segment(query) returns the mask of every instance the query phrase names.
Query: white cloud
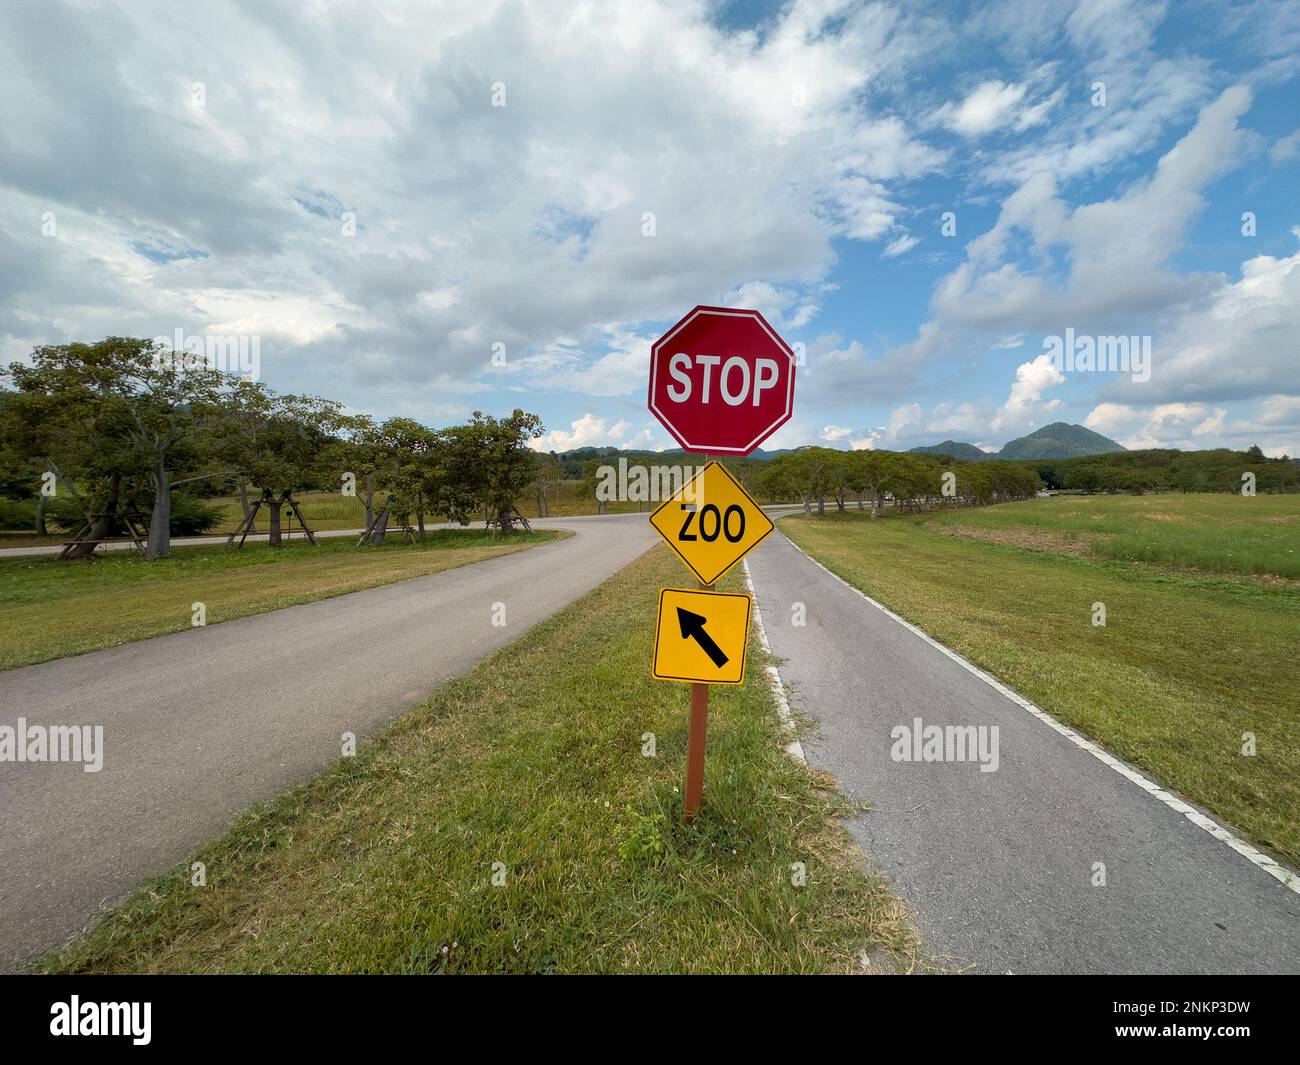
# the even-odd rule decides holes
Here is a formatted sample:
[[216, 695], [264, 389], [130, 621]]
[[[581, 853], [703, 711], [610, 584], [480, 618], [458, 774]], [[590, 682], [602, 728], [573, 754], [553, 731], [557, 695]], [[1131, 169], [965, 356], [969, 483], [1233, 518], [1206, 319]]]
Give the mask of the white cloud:
[[1146, 406], [1109, 402], [1097, 404], [1083, 421], [1085, 426], [1112, 438], [1129, 448], [1175, 448], [1197, 450], [1228, 447], [1239, 451], [1258, 443], [1269, 455], [1296, 454], [1300, 447], [1300, 396], [1274, 395], [1260, 403], [1254, 411], [1245, 410], [1240, 417], [1230, 417], [1226, 407], [1208, 403], [1173, 402]]
[[1283, 161], [1295, 157], [1300, 151], [1300, 128], [1288, 135], [1278, 138], [1270, 148], [1269, 153], [1270, 159], [1275, 162]]
[[529, 388], [558, 389], [596, 397], [618, 396], [644, 390], [654, 336], [641, 336], [617, 325], [590, 330], [594, 335], [592, 346], [606, 349], [603, 354], [592, 356], [586, 347], [569, 338], [558, 338], [541, 350], [507, 362], [495, 372], [505, 379], [522, 378]]
[[[756, 35], [719, 26], [708, 4], [630, 0], [552, 10], [486, 1], [454, 9], [397, 3], [378, 17], [367, 3], [339, 3], [286, 12], [232, 4], [176, 21], [130, 5], [92, 14], [55, 4], [0, 16], [0, 94], [25, 104], [0, 130], [0, 342], [7, 348], [128, 332], [148, 336], [233, 322], [263, 336], [263, 374], [274, 386], [342, 394], [364, 410], [391, 387], [407, 394], [488, 375], [493, 344], [504, 344], [516, 368], [555, 363], [566, 386], [591, 395], [624, 394], [637, 354], [607, 337], [608, 322], [628, 331], [759, 280], [778, 291], [799, 293], [782, 315], [796, 329], [817, 314], [816, 288], [835, 259], [834, 238], [875, 240], [898, 229], [896, 185], [936, 166], [944, 156], [917, 139], [902, 116], [874, 114], [862, 102], [874, 83], [897, 84], [947, 31], [933, 19], [888, 7], [796, 0]], [[130, 247], [143, 241], [148, 248], [191, 248], [209, 257], [156, 263]], [[204, 42], [205, 107], [192, 104], [195, 34]], [[60, 239], [44, 239], [30, 220], [48, 209], [60, 217]], [[143, 159], [166, 182], [140, 180]], [[505, 107], [493, 107], [492, 86], [504, 85]], [[643, 236], [646, 214], [654, 214], [654, 236]], [[355, 235], [344, 235], [345, 214], [355, 218]]]
[[1300, 428], [1300, 396], [1278, 394], [1267, 397], [1260, 405], [1257, 420], [1264, 425], [1282, 425]]
[[1006, 401], [992, 420], [991, 427], [995, 432], [1010, 428], [1014, 429], [1032, 425], [1036, 419], [1057, 409], [1061, 404], [1060, 399], [1044, 400], [1043, 393], [1048, 389], [1064, 382], [1064, 375], [1053, 365], [1049, 356], [1043, 353], [1030, 362], [1020, 364]]
[[892, 258], [903, 254], [918, 244], [921, 239], [908, 234], [904, 233], [888, 244], [882, 253], [882, 258]]
[[757, 309], [778, 332], [803, 328], [814, 318], [820, 309], [820, 303], [815, 293], [801, 292], [791, 288], [779, 288], [765, 281], [749, 281], [734, 290], [725, 298], [723, 306]]
[[1164, 18], [1168, 8], [1166, 0], [1080, 0], [1067, 21], [1066, 28], [1069, 37], [1080, 49], [1100, 51], [1110, 61], [1114, 62], [1148, 49], [1156, 28]]
[[836, 442], [852, 435], [854, 430], [850, 428], [832, 425], [827, 425], [823, 427], [820, 437], [823, 441], [832, 442]]
[[922, 412], [919, 403], [911, 403], [898, 406], [891, 412], [885, 434], [890, 441], [896, 441], [910, 433], [920, 429], [923, 423]]
[[[621, 419], [611, 424], [607, 419], [588, 412], [570, 423], [570, 430], [554, 429], [529, 443], [534, 450], [546, 452], [563, 451], [586, 446], [603, 446], [621, 444], [630, 424], [625, 420]], [[648, 442], [650, 436], [642, 433]]]
[[[1131, 331], [1104, 327], [1117, 320], [1128, 326], [1134, 314], [1168, 308], [1200, 296], [1215, 283], [1211, 276], [1178, 276], [1166, 264], [1180, 246], [1188, 225], [1204, 207], [1202, 188], [1239, 161], [1243, 136], [1236, 123], [1252, 102], [1249, 88], [1231, 87], [1203, 110], [1195, 126], [1160, 160], [1150, 178], [1132, 185], [1117, 198], [1071, 207], [1059, 193], [1055, 178], [1045, 170], [1032, 176], [1004, 202], [995, 226], [969, 243], [966, 261], [939, 283], [933, 302], [934, 312], [945, 321], [983, 328], [1037, 328], [1057, 333], [1070, 324], [1083, 333], [1091, 322], [1098, 333]], [[1056, 247], [1062, 250], [1070, 270], [1063, 284], [1052, 283], [1043, 270], [1028, 272], [1006, 258], [1016, 232], [1028, 235], [1039, 257]]]
[[946, 104], [935, 113], [933, 120], [968, 138], [974, 138], [1008, 126], [1019, 131], [1042, 123], [1063, 94], [1059, 91], [1037, 105], [1024, 106], [1028, 88], [1027, 84], [1007, 84], [997, 80], [989, 80], [980, 84], [957, 105]]
[[1152, 399], [1229, 399], [1268, 395], [1276, 390], [1279, 382], [1296, 379], [1297, 359], [1296, 338], [1300, 336], [1300, 251], [1289, 257], [1258, 256], [1243, 263], [1240, 281], [1222, 283], [1201, 302], [1175, 316], [1166, 330], [1154, 338], [1151, 380], [1140, 386], [1116, 382], [1111, 391], [1118, 396], [1136, 394]]
[[948, 403], [940, 403], [933, 409], [925, 430], [927, 434], [979, 434], [987, 430], [990, 420], [987, 414], [981, 411], [972, 403], [968, 401], [954, 406]]

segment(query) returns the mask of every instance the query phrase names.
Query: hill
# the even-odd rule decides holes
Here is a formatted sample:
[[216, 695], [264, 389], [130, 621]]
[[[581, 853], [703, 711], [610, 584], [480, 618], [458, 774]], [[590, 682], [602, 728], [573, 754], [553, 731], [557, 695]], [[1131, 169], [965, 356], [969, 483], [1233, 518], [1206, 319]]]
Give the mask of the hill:
[[997, 457], [972, 444], [950, 440], [946, 440], [938, 444], [915, 447], [910, 449], [908, 453], [936, 455], [946, 455], [952, 458], [970, 461], [978, 461]]
[[1027, 435], [1008, 442], [995, 457], [1004, 460], [1025, 460], [1069, 458], [1127, 451], [1123, 446], [1112, 440], [1083, 426], [1057, 422], [1043, 427]]
[[999, 452], [986, 452], [972, 444], [948, 439], [938, 444], [914, 447], [909, 453], [947, 456], [964, 461], [1062, 459], [1127, 451], [1122, 445], [1080, 425], [1057, 422], [1043, 427], [1027, 435], [1007, 442]]

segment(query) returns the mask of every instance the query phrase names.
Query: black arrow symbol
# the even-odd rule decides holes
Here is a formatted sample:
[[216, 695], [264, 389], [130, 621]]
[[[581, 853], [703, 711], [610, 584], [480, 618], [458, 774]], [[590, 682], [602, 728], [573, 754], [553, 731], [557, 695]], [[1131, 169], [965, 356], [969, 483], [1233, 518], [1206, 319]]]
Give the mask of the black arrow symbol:
[[729, 660], [727, 656], [705, 630], [704, 626], [707, 619], [703, 616], [678, 607], [677, 612], [682, 639], [695, 639], [717, 668], [722, 668]]

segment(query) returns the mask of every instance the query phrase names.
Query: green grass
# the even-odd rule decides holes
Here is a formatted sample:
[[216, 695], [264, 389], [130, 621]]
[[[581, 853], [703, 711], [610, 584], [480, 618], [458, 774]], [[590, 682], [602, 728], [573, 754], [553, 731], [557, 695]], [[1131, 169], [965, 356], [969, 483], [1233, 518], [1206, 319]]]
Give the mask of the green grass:
[[[870, 520], [857, 514], [783, 519], [781, 531], [836, 573], [1060, 718], [1218, 815], [1251, 839], [1293, 863], [1300, 863], [1300, 703], [1297, 668], [1300, 645], [1300, 592], [1283, 583], [1059, 554], [1045, 550], [953, 536], [952, 522], [984, 528], [1039, 525], [1060, 533], [1099, 513], [1114, 528], [1133, 520], [1131, 499], [1092, 498], [1071, 525], [1066, 508], [1079, 509], [1079, 500], [1045, 500], [1000, 506], [990, 512]], [[1191, 518], [1213, 512], [1221, 500], [1172, 497], [1136, 501], [1154, 512], [1184, 507]], [[1237, 543], [1271, 543], [1271, 533], [1245, 530]], [[1257, 756], [1241, 755], [1243, 732], [1257, 735]], [[1105, 603], [1106, 627], [1091, 624], [1094, 602]], [[1255, 512], [1267, 525], [1278, 510], [1265, 505]], [[1218, 530], [1206, 540], [1221, 542]]]
[[244, 548], [225, 552], [222, 547], [180, 548], [168, 559], [149, 561], [132, 552], [116, 552], [88, 560], [63, 563], [52, 557], [0, 559], [0, 668], [11, 668], [190, 628], [194, 602], [205, 603], [207, 625], [429, 574], [524, 549], [571, 534], [555, 530], [507, 536], [480, 530], [439, 530], [415, 545], [393, 542], [381, 548], [357, 548], [351, 538], [322, 539], [316, 549], [300, 539], [278, 549], [250, 541]]
[[[363, 501], [357, 496], [346, 496], [340, 491], [307, 491], [295, 493], [295, 498], [313, 531], [348, 529], [362, 529], [366, 526]], [[227, 535], [235, 530], [243, 519], [242, 508], [237, 496], [218, 496], [204, 501], [222, 510], [224, 519], [207, 535]], [[281, 513], [282, 528], [289, 529], [291, 520], [295, 535], [301, 527], [287, 506]], [[268, 532], [269, 514], [264, 506], [259, 512], [256, 521], [256, 530], [260, 535]], [[376, 497], [377, 509], [382, 503], [382, 493]], [[251, 492], [250, 502], [255, 501], [256, 493]]]
[[[689, 688], [650, 679], [650, 654], [658, 587], [681, 582], [682, 568], [660, 547], [436, 694], [314, 781], [243, 815], [231, 831], [193, 856], [207, 865], [207, 886], [190, 887], [189, 861], [142, 888], [84, 938], [38, 965], [45, 972], [448, 972], [462, 973], [689, 972], [839, 972], [856, 970], [861, 949], [909, 967], [917, 944], [905, 909], [879, 879], [865, 875], [839, 821], [848, 804], [781, 751], [779, 724], [755, 645], [744, 686], [713, 690], [704, 803], [693, 827], [682, 824], [679, 786], [685, 758]], [[791, 865], [806, 863], [807, 886], [792, 886]], [[658, 740], [655, 758], [641, 753], [647, 731]], [[505, 872], [504, 886], [492, 886], [494, 862]]]
[[1029, 503], [945, 512], [932, 518], [934, 526], [1007, 539], [1021, 538], [1024, 546], [1035, 546], [1083, 553], [1090, 557], [1142, 562], [1215, 572], [1280, 576], [1300, 580], [1300, 495], [1243, 496], [1226, 494], [1166, 494], [1140, 496], [1061, 496]]

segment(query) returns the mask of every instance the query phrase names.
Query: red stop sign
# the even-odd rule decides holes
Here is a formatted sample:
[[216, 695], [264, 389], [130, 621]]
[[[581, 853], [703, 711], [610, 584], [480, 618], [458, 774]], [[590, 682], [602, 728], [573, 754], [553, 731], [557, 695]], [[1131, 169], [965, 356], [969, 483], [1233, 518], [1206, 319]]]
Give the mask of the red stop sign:
[[791, 417], [796, 356], [757, 311], [698, 305], [652, 346], [648, 407], [684, 449], [690, 451], [747, 455]]

